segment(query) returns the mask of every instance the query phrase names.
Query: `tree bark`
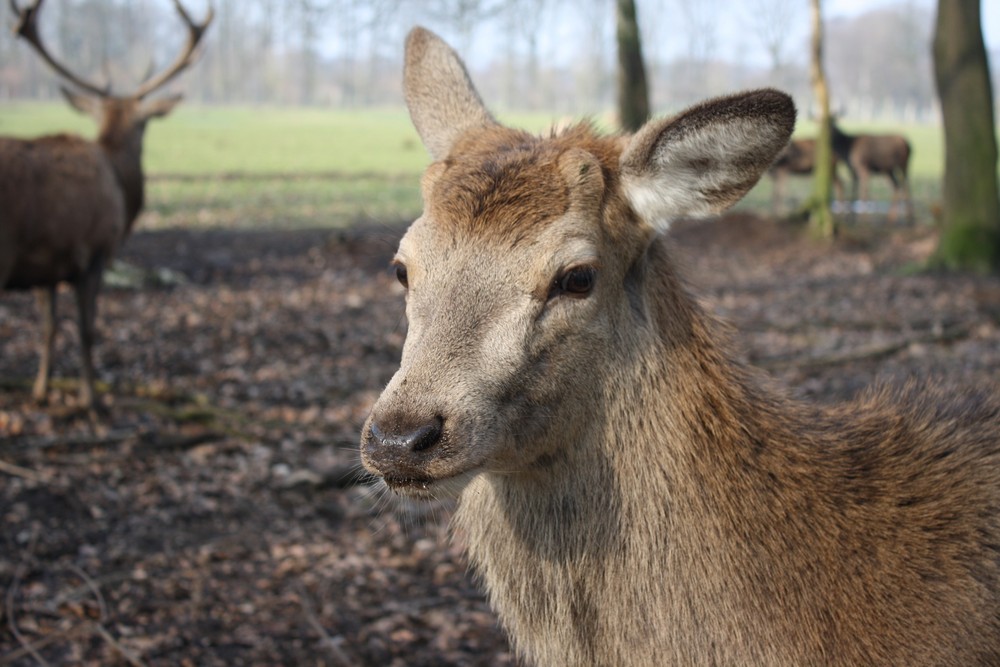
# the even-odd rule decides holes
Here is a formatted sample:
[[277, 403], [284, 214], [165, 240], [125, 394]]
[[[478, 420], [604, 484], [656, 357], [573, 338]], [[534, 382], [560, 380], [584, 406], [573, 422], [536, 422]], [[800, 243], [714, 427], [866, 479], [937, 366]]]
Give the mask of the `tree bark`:
[[628, 131], [638, 130], [649, 118], [649, 99], [645, 68], [642, 55], [639, 28], [634, 0], [617, 0], [618, 89], [618, 103], [620, 120], [622, 128]]
[[945, 168], [943, 188], [943, 230], [934, 260], [939, 266], [985, 272], [1000, 270], [1000, 199], [997, 182], [997, 149], [991, 81], [982, 32], [979, 0], [939, 0], [933, 46], [935, 81], [941, 105], [945, 142]]
[[833, 170], [830, 118], [829, 90], [823, 66], [823, 32], [821, 0], [811, 0], [811, 22], [812, 26], [810, 75], [814, 94], [820, 115], [815, 159], [813, 192], [808, 204], [810, 232], [817, 238], [828, 239], [835, 235], [835, 222], [831, 209]]

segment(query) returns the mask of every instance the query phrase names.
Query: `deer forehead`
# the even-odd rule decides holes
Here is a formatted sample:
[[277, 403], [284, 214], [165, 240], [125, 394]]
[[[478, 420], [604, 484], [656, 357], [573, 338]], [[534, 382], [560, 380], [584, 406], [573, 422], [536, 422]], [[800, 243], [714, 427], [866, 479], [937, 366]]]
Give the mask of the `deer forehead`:
[[425, 195], [426, 212], [436, 225], [448, 228], [456, 234], [473, 235], [484, 240], [516, 245], [535, 235], [545, 222], [562, 216], [569, 208], [569, 187], [558, 171], [551, 156], [536, 150], [522, 149], [487, 155], [475, 155], [448, 161]]
[[464, 249], [480, 261], [517, 266], [524, 273], [550, 272], [573, 264], [601, 262], [601, 255], [615, 252], [614, 244], [607, 243], [607, 236], [619, 237], [625, 218], [615, 191], [621, 144], [616, 139], [601, 137], [587, 124], [580, 124], [547, 139], [500, 127], [465, 134], [446, 159], [431, 165], [423, 177], [424, 215], [415, 223], [400, 246], [400, 260], [408, 264], [430, 255], [441, 256], [444, 264], [457, 265]]

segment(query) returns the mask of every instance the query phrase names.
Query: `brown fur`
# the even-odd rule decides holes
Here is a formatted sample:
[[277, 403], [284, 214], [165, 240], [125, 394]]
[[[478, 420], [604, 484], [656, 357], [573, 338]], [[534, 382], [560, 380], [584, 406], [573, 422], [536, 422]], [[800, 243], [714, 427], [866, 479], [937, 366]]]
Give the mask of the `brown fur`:
[[911, 146], [905, 138], [899, 135], [883, 135], [867, 134], [851, 135], [843, 132], [831, 118], [832, 146], [838, 159], [847, 165], [852, 179], [852, 202], [869, 201], [869, 179], [872, 174], [885, 174], [893, 184], [893, 195], [889, 216], [891, 220], [897, 217], [897, 207], [901, 206], [905, 208], [907, 218], [912, 220], [913, 209], [908, 180], [908, 165], [911, 153]]
[[[674, 119], [655, 121], [633, 137], [600, 138], [586, 127], [541, 140], [485, 123], [466, 126], [438, 106], [444, 133], [432, 145], [449, 147], [425, 176], [425, 211], [403, 238], [397, 258], [407, 290], [409, 329], [399, 370], [376, 403], [362, 435], [362, 461], [393, 488], [414, 498], [458, 494], [455, 524], [517, 651], [535, 665], [1000, 665], [1000, 404], [995, 393], [962, 394], [928, 386], [876, 390], [845, 406], [823, 409], [796, 401], [764, 377], [737, 362], [713, 318], [688, 293], [663, 232], [670, 217], [712, 209], [745, 193], [750, 172], [762, 173], [788, 139], [795, 116], [788, 98], [770, 90], [710, 101]], [[448, 85], [469, 86], [456, 54], [419, 28], [425, 69], [459, 73]], [[447, 94], [411, 95], [410, 106], [434, 105]], [[564, 281], [581, 269], [595, 281]]]
[[[768, 169], [768, 173], [772, 180], [772, 211], [778, 212], [784, 199], [787, 185], [787, 180], [790, 175], [804, 176], [811, 175], [815, 169], [816, 151], [816, 140], [812, 138], [791, 140]], [[833, 182], [837, 198], [843, 199], [843, 185], [836, 171], [837, 157], [836, 153], [831, 154], [831, 167], [833, 174]]]
[[193, 52], [212, 15], [201, 25], [192, 23], [186, 13], [177, 5], [191, 33], [187, 51], [158, 78], [145, 82], [136, 93], [125, 97], [112, 95], [76, 78], [50, 56], [38, 37], [37, 20], [41, 2], [19, 10], [18, 31], [55, 70], [89, 93], [85, 95], [62, 89], [67, 100], [76, 110], [93, 115], [99, 126], [97, 141], [61, 134], [26, 140], [0, 137], [0, 251], [0, 289], [35, 289], [43, 319], [40, 365], [32, 392], [37, 401], [46, 398], [54, 333], [56, 286], [63, 281], [71, 284], [76, 292], [82, 350], [80, 405], [92, 407], [94, 370], [91, 356], [97, 300], [103, 272], [127, 236], [144, 205], [144, 177], [142, 169], [142, 142], [148, 119], [167, 115], [181, 99], [179, 95], [147, 102], [143, 98], [190, 63]]

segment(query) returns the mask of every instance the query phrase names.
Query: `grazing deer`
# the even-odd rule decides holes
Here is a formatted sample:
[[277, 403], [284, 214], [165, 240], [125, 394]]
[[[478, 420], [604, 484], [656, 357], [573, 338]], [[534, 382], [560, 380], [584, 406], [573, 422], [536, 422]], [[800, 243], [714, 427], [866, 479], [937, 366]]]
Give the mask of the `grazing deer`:
[[[768, 169], [768, 173], [772, 180], [772, 213], [778, 213], [785, 198], [788, 175], [806, 176], [813, 173], [815, 167], [816, 151], [816, 140], [812, 138], [792, 139], [780, 153]], [[835, 152], [831, 157], [831, 166], [833, 177], [833, 182], [838, 200], [843, 198], [843, 187], [836, 170], [837, 160]]]
[[499, 125], [482, 103], [456, 53], [430, 32], [416, 27], [407, 38], [404, 89], [412, 120], [434, 161], [422, 179], [425, 211], [402, 238], [395, 260], [397, 278], [407, 289], [408, 331], [399, 368], [372, 409], [361, 436], [362, 463], [395, 490], [413, 498], [457, 495], [456, 524], [517, 651], [536, 665], [1000, 665], [1000, 405], [995, 397], [964, 397], [935, 390], [879, 391], [843, 407], [823, 408], [801, 403], [737, 360], [713, 318], [686, 289], [665, 232], [673, 218], [719, 212], [748, 192], [788, 140], [796, 115], [789, 96], [766, 89], [704, 102], [672, 118], [650, 121], [633, 136], [603, 137], [584, 124], [545, 139]]
[[851, 210], [854, 211], [859, 201], [859, 182], [860, 184], [860, 201], [868, 202], [869, 196], [869, 179], [872, 174], [885, 174], [891, 180], [893, 187], [893, 195], [888, 219], [894, 221], [897, 216], [897, 206], [905, 205], [907, 219], [912, 221], [913, 209], [908, 180], [908, 165], [912, 147], [903, 136], [867, 134], [851, 135], [843, 132], [831, 117], [830, 122], [832, 148], [837, 158], [846, 164], [851, 175], [852, 183]]
[[77, 77], [51, 55], [41, 40], [37, 24], [42, 0], [22, 9], [10, 0], [18, 21], [16, 31], [56, 73], [81, 92], [60, 88], [70, 104], [79, 111], [92, 115], [100, 126], [96, 142], [63, 133], [27, 140], [0, 137], [0, 262], [0, 288], [17, 289], [34, 288], [43, 319], [40, 362], [32, 396], [41, 402], [47, 393], [55, 325], [56, 286], [65, 281], [75, 288], [82, 353], [82, 367], [79, 399], [82, 406], [91, 407], [94, 401], [92, 350], [97, 298], [104, 270], [129, 233], [144, 203], [144, 177], [141, 162], [143, 136], [148, 119], [167, 115], [181, 99], [181, 95], [146, 101], [146, 97], [166, 84], [194, 61], [197, 47], [213, 16], [211, 9], [203, 23], [195, 23], [178, 0], [173, 2], [188, 29], [186, 48], [168, 68], [146, 80], [130, 95], [112, 95], [109, 87], [102, 88]]

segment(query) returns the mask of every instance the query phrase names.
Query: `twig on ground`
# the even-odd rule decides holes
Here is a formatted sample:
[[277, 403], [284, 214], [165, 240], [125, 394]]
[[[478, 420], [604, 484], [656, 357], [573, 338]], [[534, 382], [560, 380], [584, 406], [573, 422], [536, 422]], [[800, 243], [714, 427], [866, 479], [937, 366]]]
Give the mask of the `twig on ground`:
[[74, 564], [70, 564], [69, 569], [82, 579], [87, 587], [92, 593], [97, 601], [99, 612], [99, 623], [104, 623], [108, 615], [106, 602], [104, 597], [99, 588], [98, 584], [81, 568]]
[[39, 533], [38, 524], [34, 524], [28, 547], [17, 567], [12, 581], [5, 598], [5, 609], [7, 617], [8, 626], [12, 634], [24, 650], [28, 654], [40, 665], [48, 667], [49, 663], [43, 658], [36, 648], [36, 644], [27, 640], [18, 627], [16, 616], [15, 601], [22, 581], [28, 570], [27, 562], [32, 557]]
[[32, 481], [39, 482], [43, 482], [47, 481], [47, 477], [30, 469], [0, 460], [0, 472], [19, 477]]
[[755, 361], [755, 365], [770, 370], [777, 370], [794, 367], [818, 367], [838, 365], [853, 362], [878, 359], [889, 356], [914, 344], [923, 344], [951, 342], [967, 336], [970, 331], [970, 325], [956, 325], [940, 331], [932, 332], [889, 343], [858, 348], [824, 356], [800, 357], [774, 357]]
[[92, 629], [121, 655], [134, 667], [145, 667], [145, 663], [126, 648], [108, 631], [104, 624], [108, 617], [108, 611], [106, 601], [96, 581], [81, 568], [72, 563], [69, 568], [81, 578], [97, 600], [99, 611], [99, 620], [90, 624]]
[[343, 639], [336, 637], [331, 637], [320, 622], [318, 616], [310, 598], [305, 590], [299, 587], [297, 593], [306, 619], [309, 624], [320, 636], [321, 643], [328, 651], [335, 664], [339, 667], [349, 667], [355, 663], [343, 651], [339, 645]]
[[135, 429], [120, 429], [101, 435], [76, 435], [72, 436], [60, 435], [29, 437], [19, 438], [18, 436], [9, 440], [26, 449], [49, 449], [57, 447], [64, 447], [78, 449], [86, 447], [98, 447], [116, 444], [141, 434], [142, 431]]
[[73, 633], [78, 627], [74, 626], [66, 630], [52, 632], [29, 643], [21, 642], [21, 647], [1, 657], [0, 658], [0, 667], [17, 663], [26, 656], [32, 656], [42, 664], [46, 664], [45, 661], [40, 659], [37, 652], [49, 644], [67, 637]]
[[130, 664], [134, 667], [146, 667], [146, 664], [137, 657], [113, 637], [103, 624], [96, 622], [91, 624], [95, 632], [118, 652]]

